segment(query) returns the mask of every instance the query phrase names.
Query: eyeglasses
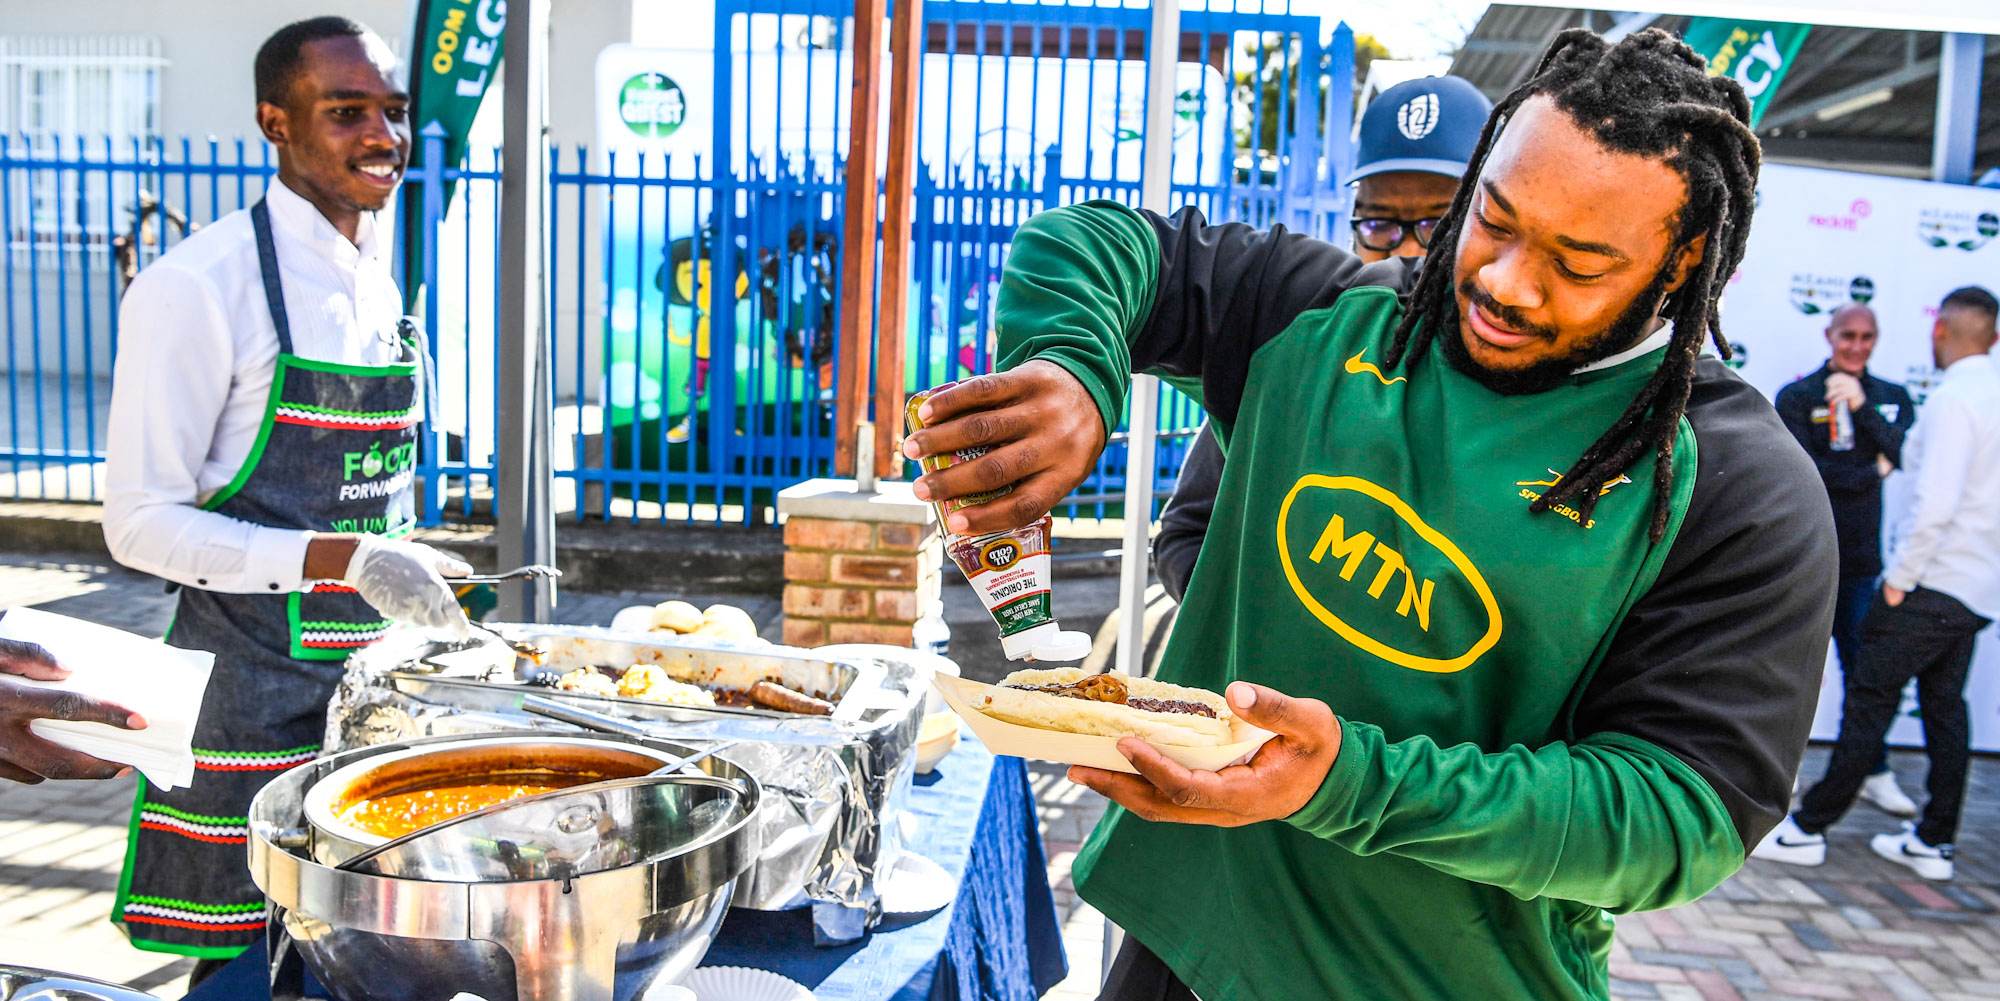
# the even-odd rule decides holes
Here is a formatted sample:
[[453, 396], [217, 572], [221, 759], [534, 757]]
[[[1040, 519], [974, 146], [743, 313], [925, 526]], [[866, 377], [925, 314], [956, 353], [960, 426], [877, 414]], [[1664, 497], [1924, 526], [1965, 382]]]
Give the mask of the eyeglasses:
[[1434, 217], [1415, 220], [1405, 220], [1387, 217], [1354, 218], [1352, 225], [1356, 240], [1363, 248], [1379, 252], [1391, 252], [1401, 245], [1406, 236], [1413, 236], [1420, 248], [1428, 250], [1442, 217]]

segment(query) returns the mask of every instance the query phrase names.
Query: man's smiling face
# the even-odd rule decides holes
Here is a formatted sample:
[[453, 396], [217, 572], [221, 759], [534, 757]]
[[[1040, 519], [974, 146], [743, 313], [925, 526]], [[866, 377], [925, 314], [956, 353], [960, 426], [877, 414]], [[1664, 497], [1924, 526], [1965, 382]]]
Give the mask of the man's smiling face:
[[1544, 96], [1522, 103], [1497, 139], [1476, 184], [1453, 264], [1459, 319], [1457, 337], [1443, 336], [1446, 352], [1462, 368], [1503, 393], [1544, 390], [1578, 367], [1627, 348], [1645, 335], [1664, 295], [1680, 286], [1700, 258], [1704, 238], [1675, 249], [1675, 227], [1688, 190], [1680, 173], [1662, 160], [1608, 151]]
[[380, 38], [372, 35], [320, 39], [303, 45], [301, 63], [275, 116], [260, 110], [268, 136], [277, 124], [287, 183], [295, 181], [306, 190], [298, 192], [326, 211], [371, 212], [384, 208], [400, 183], [412, 139], [407, 115], [408, 97], [398, 81], [395, 59]]

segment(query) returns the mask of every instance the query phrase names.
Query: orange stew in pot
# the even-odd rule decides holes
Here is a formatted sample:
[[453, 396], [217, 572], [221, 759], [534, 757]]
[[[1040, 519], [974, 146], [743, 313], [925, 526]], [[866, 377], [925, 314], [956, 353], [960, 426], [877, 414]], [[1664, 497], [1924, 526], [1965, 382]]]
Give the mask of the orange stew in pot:
[[495, 774], [365, 798], [342, 809], [341, 818], [355, 827], [382, 837], [397, 838], [454, 817], [504, 802], [602, 780], [613, 776], [582, 772], [525, 771]]

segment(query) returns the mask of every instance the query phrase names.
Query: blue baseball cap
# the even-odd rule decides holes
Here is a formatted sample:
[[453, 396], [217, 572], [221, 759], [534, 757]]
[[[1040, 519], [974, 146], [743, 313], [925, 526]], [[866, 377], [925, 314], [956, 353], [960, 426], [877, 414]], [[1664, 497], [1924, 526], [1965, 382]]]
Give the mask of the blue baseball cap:
[[1350, 184], [1373, 174], [1400, 171], [1430, 172], [1461, 179], [1467, 170], [1493, 105], [1471, 82], [1453, 75], [1407, 81], [1382, 92], [1367, 106], [1360, 123], [1355, 169], [1348, 179]]

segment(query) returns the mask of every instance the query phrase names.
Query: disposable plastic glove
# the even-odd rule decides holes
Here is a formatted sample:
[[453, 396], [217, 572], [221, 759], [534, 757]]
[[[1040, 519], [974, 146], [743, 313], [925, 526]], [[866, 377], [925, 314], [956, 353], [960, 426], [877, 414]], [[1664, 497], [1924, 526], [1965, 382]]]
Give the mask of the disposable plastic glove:
[[426, 545], [372, 535], [360, 536], [343, 581], [356, 589], [362, 598], [389, 619], [428, 628], [448, 631], [463, 640], [470, 637], [470, 624], [445, 578], [469, 575], [473, 568]]

